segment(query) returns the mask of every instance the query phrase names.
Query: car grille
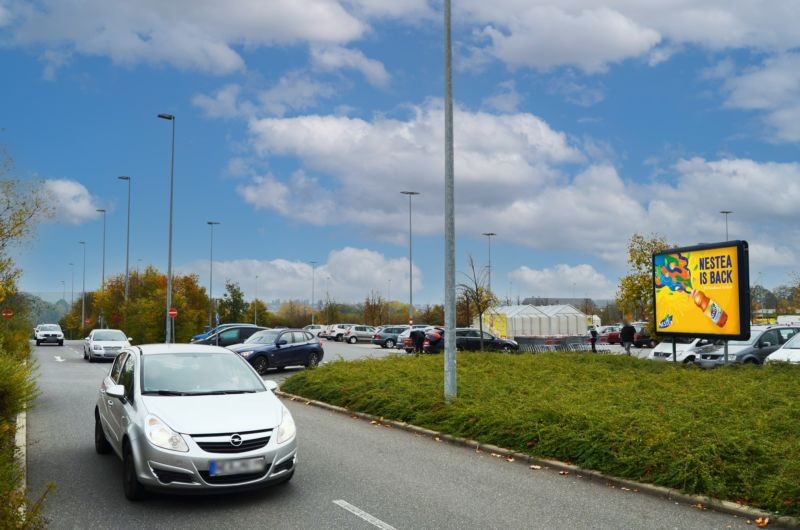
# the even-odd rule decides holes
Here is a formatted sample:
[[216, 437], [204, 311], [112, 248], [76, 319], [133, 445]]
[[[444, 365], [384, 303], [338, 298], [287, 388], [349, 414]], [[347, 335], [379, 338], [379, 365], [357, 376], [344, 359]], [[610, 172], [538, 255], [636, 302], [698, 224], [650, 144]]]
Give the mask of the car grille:
[[232, 484], [243, 483], [257, 480], [264, 477], [268, 470], [263, 472], [242, 474], [217, 476], [211, 476], [207, 470], [199, 472], [204, 481], [210, 484]]
[[103, 348], [106, 353], [117, 353], [121, 350], [121, 346], [105, 346]]
[[[193, 436], [194, 440], [200, 448], [207, 452], [214, 453], [228, 453], [226, 454], [247, 452], [265, 447], [269, 442], [271, 435], [271, 431], [256, 431], [258, 432], [222, 434], [214, 435]], [[235, 434], [239, 434], [242, 440], [241, 444], [237, 446], [231, 443], [231, 437]]]

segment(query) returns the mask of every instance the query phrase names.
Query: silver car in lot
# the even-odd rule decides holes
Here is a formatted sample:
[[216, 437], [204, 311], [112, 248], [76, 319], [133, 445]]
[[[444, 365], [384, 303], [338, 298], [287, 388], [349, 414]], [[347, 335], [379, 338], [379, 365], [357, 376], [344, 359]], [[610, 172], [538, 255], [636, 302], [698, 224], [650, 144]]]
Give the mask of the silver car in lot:
[[297, 451], [295, 423], [289, 411], [271, 392], [278, 386], [272, 381], [264, 382], [245, 360], [230, 350], [210, 345], [157, 344], [125, 348], [116, 359], [100, 387], [95, 410], [95, 450], [101, 454], [115, 452], [123, 461], [123, 490], [128, 500], [140, 500], [148, 490], [216, 491], [223, 492], [281, 483], [292, 479], [296, 463]]

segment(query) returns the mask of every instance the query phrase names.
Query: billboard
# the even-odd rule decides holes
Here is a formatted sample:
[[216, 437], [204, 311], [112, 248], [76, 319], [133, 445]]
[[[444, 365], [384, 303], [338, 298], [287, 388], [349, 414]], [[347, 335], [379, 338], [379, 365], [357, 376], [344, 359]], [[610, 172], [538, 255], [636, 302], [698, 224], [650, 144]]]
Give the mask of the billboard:
[[655, 327], [656, 333], [668, 336], [702, 337], [741, 340], [746, 340], [750, 334], [749, 258], [747, 241], [729, 241], [724, 243], [708, 244], [666, 250], [652, 255]]
[[492, 313], [491, 310], [484, 313], [484, 329], [489, 329], [497, 336], [503, 338], [507, 338], [507, 319], [506, 314]]

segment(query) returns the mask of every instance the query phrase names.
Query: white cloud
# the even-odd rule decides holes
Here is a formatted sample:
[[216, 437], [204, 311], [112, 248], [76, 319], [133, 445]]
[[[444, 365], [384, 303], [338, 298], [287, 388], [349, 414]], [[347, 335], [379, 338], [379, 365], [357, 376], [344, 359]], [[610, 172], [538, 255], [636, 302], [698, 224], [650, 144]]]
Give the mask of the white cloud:
[[549, 88], [550, 92], [559, 95], [568, 102], [579, 106], [588, 107], [596, 104], [602, 101], [605, 97], [604, 91], [600, 88], [596, 87], [591, 87], [576, 81], [572, 75], [557, 78], [552, 81]]
[[558, 264], [551, 268], [533, 269], [523, 266], [509, 273], [508, 277], [521, 289], [537, 297], [564, 297], [574, 293], [574, 297], [579, 298], [586, 297], [596, 299], [603, 299], [614, 298], [616, 289], [615, 284], [588, 264], [582, 264], [574, 266], [566, 264]]
[[307, 75], [297, 72], [292, 72], [282, 77], [276, 85], [260, 93], [259, 101], [268, 114], [282, 116], [290, 111], [306, 110], [315, 106], [320, 98], [328, 98], [334, 95], [335, 91], [332, 86], [314, 80]]
[[[376, 251], [347, 247], [329, 252], [326, 262], [317, 264], [313, 271], [311, 265], [307, 262], [278, 259], [267, 261], [247, 259], [214, 262], [215, 296], [222, 296], [226, 279], [238, 282], [248, 300], [254, 298], [257, 290], [259, 299], [305, 300], [311, 303], [313, 275], [315, 301], [325, 300], [326, 294], [332, 299], [341, 302], [362, 302], [373, 290], [387, 298], [390, 283], [396, 291], [392, 298], [397, 299], [396, 294], [403, 285], [408, 286], [408, 262], [406, 258], [390, 259]], [[202, 279], [209, 278], [209, 264], [207, 260], [199, 260], [176, 268], [179, 273], [196, 273]], [[424, 291], [424, 278], [420, 269], [414, 265], [414, 293]]]
[[238, 98], [242, 87], [234, 84], [229, 84], [217, 91], [213, 96], [209, 96], [201, 94], [197, 95], [192, 98], [192, 103], [203, 110], [208, 117], [215, 118], [232, 118], [240, 115]]
[[379, 61], [368, 58], [359, 50], [350, 49], [339, 46], [315, 46], [311, 48], [311, 61], [314, 68], [323, 71], [337, 71], [343, 69], [352, 69], [361, 72], [369, 83], [376, 86], [385, 86], [389, 83], [390, 77], [383, 64]]
[[98, 202], [83, 185], [75, 181], [64, 179], [55, 179], [43, 181], [43, 189], [55, 214], [54, 220], [71, 224], [80, 224], [88, 220], [95, 219], [100, 215], [96, 210], [101, 207]]
[[242, 46], [249, 48], [303, 42], [341, 44], [360, 38], [366, 29], [366, 24], [352, 15], [336, 0], [272, 0], [257, 2], [246, 0], [186, 0], [131, 2], [124, 0], [44, 0], [35, 4], [20, 1], [9, 4], [11, 13], [18, 21], [14, 28], [14, 42], [24, 45], [42, 45], [49, 48], [74, 50], [78, 53], [108, 57], [117, 64], [164, 63], [183, 69], [193, 69], [215, 74], [227, 74], [244, 68], [244, 61], [235, 48]]
[[411, 20], [425, 18], [431, 18], [435, 16], [434, 12], [428, 4], [428, 0], [345, 0], [345, 4], [351, 7], [353, 11], [364, 17], [380, 17]]
[[728, 79], [724, 86], [728, 96], [726, 102], [727, 106], [741, 109], [766, 111], [764, 120], [771, 131], [774, 139], [778, 141], [795, 142], [800, 141], [800, 53], [791, 53], [765, 60], [761, 66], [744, 72], [737, 76]]
[[483, 100], [483, 104], [488, 107], [503, 113], [516, 113], [523, 99], [521, 94], [517, 91], [513, 80], [509, 80], [498, 85], [498, 88], [494, 95], [488, 97]]

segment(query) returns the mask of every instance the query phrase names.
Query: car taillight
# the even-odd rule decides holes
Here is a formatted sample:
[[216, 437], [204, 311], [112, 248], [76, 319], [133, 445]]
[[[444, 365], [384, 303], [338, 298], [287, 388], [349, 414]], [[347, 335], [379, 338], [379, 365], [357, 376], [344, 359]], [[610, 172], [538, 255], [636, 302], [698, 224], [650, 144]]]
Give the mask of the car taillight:
[[430, 341], [429, 339], [425, 339], [423, 343], [424, 346], [430, 346]]
[[375, 339], [380, 339], [380, 335], [376, 334], [372, 337]]
[[431, 333], [430, 335], [431, 339], [435, 340], [439, 340], [442, 338], [441, 334], [437, 333]]

